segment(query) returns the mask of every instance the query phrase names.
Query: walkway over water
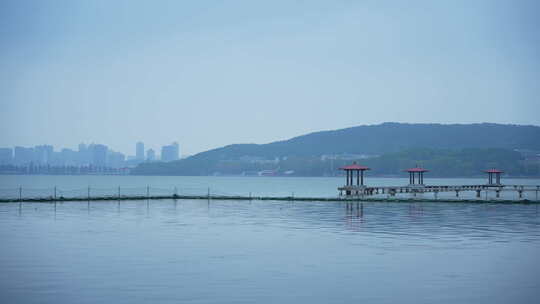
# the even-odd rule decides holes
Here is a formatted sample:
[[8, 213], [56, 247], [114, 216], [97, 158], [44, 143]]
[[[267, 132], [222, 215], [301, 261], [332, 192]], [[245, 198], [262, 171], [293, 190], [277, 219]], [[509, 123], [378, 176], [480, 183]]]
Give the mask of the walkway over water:
[[[386, 194], [390, 197], [394, 197], [398, 194], [408, 193], [412, 194], [413, 198], [420, 194], [429, 193], [433, 193], [436, 201], [440, 193], [449, 192], [454, 192], [456, 199], [460, 199], [460, 193], [468, 192], [472, 191], [475, 195], [475, 200], [479, 200], [483, 191], [485, 194], [485, 200], [488, 200], [488, 193], [495, 194], [495, 199], [501, 199], [501, 192], [513, 192], [517, 194], [517, 198], [514, 198], [509, 201], [519, 201], [523, 199], [526, 192], [534, 192], [534, 200], [538, 201], [538, 194], [540, 190], [540, 185], [505, 185], [501, 183], [501, 175], [504, 171], [494, 168], [483, 171], [488, 174], [488, 179], [486, 184], [461, 185], [424, 185], [424, 173], [429, 172], [429, 170], [418, 166], [404, 170], [409, 173], [409, 184], [401, 186], [366, 186], [364, 183], [364, 172], [372, 169], [353, 162], [352, 165], [342, 167], [339, 169], [345, 171], [346, 179], [346, 184], [338, 189], [340, 197], [344, 196], [348, 198], [372, 196], [382, 194]], [[356, 172], [356, 185], [353, 181]]]
[[399, 193], [410, 193], [414, 195], [422, 193], [433, 193], [435, 200], [440, 192], [455, 192], [455, 196], [459, 197], [461, 192], [472, 191], [476, 194], [476, 198], [480, 198], [483, 191], [485, 193], [491, 192], [495, 194], [496, 198], [500, 198], [501, 192], [509, 192], [509, 191], [517, 193], [519, 200], [523, 198], [525, 192], [535, 192], [535, 200], [538, 200], [538, 194], [540, 191], [540, 185], [505, 185], [485, 184], [483, 185], [435, 185], [431, 186], [427, 185], [390, 186], [346, 186], [338, 188], [340, 191], [340, 197], [344, 192], [348, 196], [369, 196], [379, 194], [387, 194], [391, 196], [394, 196]]

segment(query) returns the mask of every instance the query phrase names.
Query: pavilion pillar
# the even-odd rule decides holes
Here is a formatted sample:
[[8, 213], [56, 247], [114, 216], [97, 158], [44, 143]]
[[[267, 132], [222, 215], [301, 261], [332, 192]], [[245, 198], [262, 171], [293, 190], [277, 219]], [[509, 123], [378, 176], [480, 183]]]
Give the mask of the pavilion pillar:
[[357, 175], [357, 185], [360, 185], [360, 177], [359, 174], [360, 176], [360, 171], [358, 170], [356, 171]]
[[349, 186], [349, 170], [345, 170], [346, 172], [346, 185]]
[[364, 171], [363, 170], [359, 171], [361, 172], [361, 184], [363, 187], [364, 183]]

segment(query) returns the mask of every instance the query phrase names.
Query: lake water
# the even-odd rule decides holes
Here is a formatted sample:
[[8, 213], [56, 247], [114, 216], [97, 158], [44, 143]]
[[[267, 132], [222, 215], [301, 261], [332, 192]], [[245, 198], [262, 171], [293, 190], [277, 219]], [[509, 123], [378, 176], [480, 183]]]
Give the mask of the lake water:
[[[205, 176], [197, 177], [173, 176], [107, 176], [85, 175], [79, 176], [39, 175], [0, 175], [0, 198], [7, 196], [18, 197], [20, 186], [24, 195], [35, 197], [52, 196], [56, 186], [58, 195], [86, 197], [89, 187], [91, 195], [117, 195], [119, 186], [122, 195], [146, 195], [148, 186], [151, 194], [160, 195], [172, 195], [175, 190], [180, 194], [205, 195], [209, 192], [213, 194], [252, 196], [271, 196], [336, 197], [338, 193], [337, 188], [345, 183], [345, 178], [329, 177], [325, 178], [319, 177], [304, 178], [300, 177], [209, 177]], [[425, 183], [431, 185], [454, 185], [485, 184], [488, 178], [426, 178]], [[396, 186], [408, 184], [408, 178], [377, 178], [367, 177], [366, 186]], [[540, 179], [502, 179], [506, 185], [540, 185]], [[501, 199], [518, 199], [518, 192], [502, 192]], [[455, 194], [451, 192], [437, 194], [439, 198], [455, 198]], [[460, 193], [460, 197], [467, 198], [475, 198], [473, 191]], [[524, 198], [531, 199], [536, 199], [534, 192], [525, 192]], [[433, 193], [423, 194], [423, 198], [433, 198]], [[494, 199], [495, 193], [489, 193], [488, 198]], [[409, 193], [402, 197], [410, 197]], [[485, 198], [484, 192], [481, 198]]]
[[[387, 303], [535, 303], [540, 296], [540, 216], [538, 204], [393, 203], [357, 203], [189, 200], [35, 203], [0, 203], [0, 303], [349, 303], [354, 302]], [[301, 195], [335, 195], [335, 189], [343, 179], [325, 178], [276, 178], [77, 176], [1, 176], [1, 188], [22, 187], [47, 189], [55, 186], [69, 188], [86, 187], [143, 187], [148, 184], [155, 187], [214, 188], [234, 193], [247, 191], [283, 196], [294, 191]], [[484, 180], [441, 180], [453, 184], [484, 182]], [[519, 184], [540, 184], [537, 180], [517, 180]], [[402, 180], [379, 180], [393, 184]]]

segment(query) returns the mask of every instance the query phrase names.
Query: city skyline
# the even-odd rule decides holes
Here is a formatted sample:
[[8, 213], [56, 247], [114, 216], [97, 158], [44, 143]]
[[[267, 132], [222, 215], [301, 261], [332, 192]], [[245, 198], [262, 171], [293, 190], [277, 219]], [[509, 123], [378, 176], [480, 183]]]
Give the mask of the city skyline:
[[127, 154], [110, 149], [107, 145], [96, 143], [87, 144], [83, 142], [78, 144], [76, 149], [64, 147], [57, 147], [57, 151], [53, 145], [46, 144], [30, 146], [26, 146], [0, 147], [0, 165], [14, 165], [18, 166], [41, 165], [70, 166], [84, 166], [91, 165], [101, 167], [109, 167], [113, 168], [128, 167], [133, 167], [143, 162], [154, 161], [173, 161], [181, 158], [180, 147], [177, 142], [167, 145], [161, 146], [161, 151], [166, 151], [166, 155], [157, 155], [153, 149], [144, 150], [144, 143], [139, 141], [135, 143], [134, 154]]

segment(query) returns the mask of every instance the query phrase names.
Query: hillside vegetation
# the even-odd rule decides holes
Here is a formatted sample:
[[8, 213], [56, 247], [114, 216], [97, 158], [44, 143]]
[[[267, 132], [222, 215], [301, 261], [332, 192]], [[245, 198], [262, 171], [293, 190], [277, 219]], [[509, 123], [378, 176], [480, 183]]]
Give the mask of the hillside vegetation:
[[[329, 176], [338, 174], [337, 168], [353, 160], [349, 158], [345, 161], [341, 155], [347, 154], [372, 156], [357, 161], [372, 167], [374, 175], [399, 175], [403, 169], [419, 164], [430, 169], [434, 176], [472, 176], [480, 174], [481, 170], [493, 167], [505, 169], [509, 174], [519, 176], [532, 176], [540, 174], [535, 162], [527, 162], [515, 149], [540, 151], [540, 127], [496, 124], [455, 124], [451, 125], [433, 124], [413, 124], [385, 123], [380, 125], [362, 126], [338, 130], [318, 132], [267, 144], [236, 144], [200, 153], [183, 160], [166, 163], [145, 163], [134, 169], [132, 174], [170, 175], [244, 174], [263, 170], [294, 171], [293, 175], [310, 176]], [[245, 161], [247, 157], [263, 161]], [[263, 160], [275, 160], [269, 162]]]

